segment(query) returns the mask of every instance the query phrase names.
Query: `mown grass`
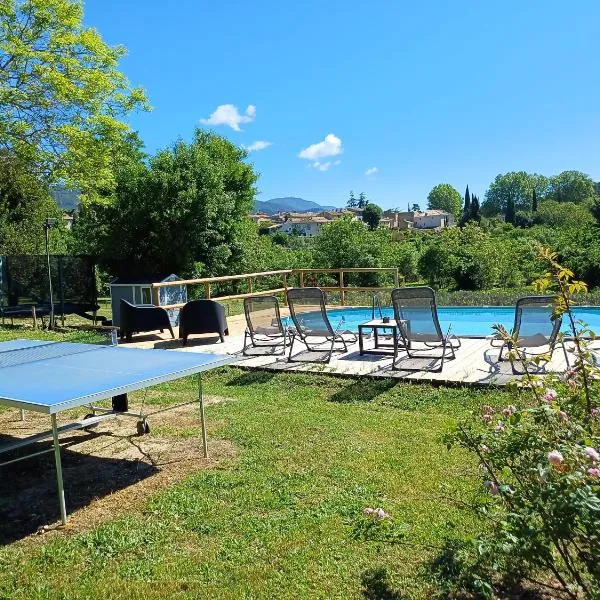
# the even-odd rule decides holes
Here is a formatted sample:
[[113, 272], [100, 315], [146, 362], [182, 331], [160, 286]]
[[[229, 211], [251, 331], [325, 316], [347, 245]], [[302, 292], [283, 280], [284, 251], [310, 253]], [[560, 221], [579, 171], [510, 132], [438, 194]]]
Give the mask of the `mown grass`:
[[[201, 470], [179, 484], [158, 493], [136, 513], [110, 520], [86, 533], [49, 539], [39, 538], [0, 549], [0, 598], [17, 598], [312, 598], [383, 598], [382, 586], [389, 592], [388, 598], [429, 598], [431, 591], [421, 566], [436, 553], [446, 535], [473, 533], [482, 525], [454, 501], [471, 497], [475, 489], [470, 456], [446, 449], [440, 438], [457, 418], [486, 401], [496, 404], [507, 401], [504, 392], [440, 388], [387, 381], [355, 380], [285, 373], [247, 372], [228, 367], [206, 375], [204, 392], [233, 399], [207, 408], [210, 439], [230, 439], [238, 449], [237, 456], [210, 469]], [[197, 385], [193, 378], [166, 385], [148, 397], [148, 402], [172, 402], [175, 395], [191, 394]], [[367, 506], [382, 506], [394, 519], [382, 528], [366, 529], [362, 509]], [[381, 586], [369, 574], [380, 567], [390, 580]], [[0, 339], [17, 336], [0, 329]]]

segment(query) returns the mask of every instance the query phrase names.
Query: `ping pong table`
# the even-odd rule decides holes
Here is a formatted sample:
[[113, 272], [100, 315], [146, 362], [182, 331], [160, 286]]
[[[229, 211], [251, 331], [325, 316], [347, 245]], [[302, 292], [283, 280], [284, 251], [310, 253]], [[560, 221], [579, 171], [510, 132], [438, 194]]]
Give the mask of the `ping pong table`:
[[[154, 414], [189, 404], [199, 402], [204, 456], [208, 455], [201, 373], [205, 371], [229, 364], [237, 360], [236, 356], [203, 353], [132, 348], [65, 342], [53, 342], [33, 340], [14, 340], [0, 343], [0, 405], [21, 409], [21, 418], [26, 410], [50, 415], [51, 426], [50, 430], [0, 446], [0, 454], [45, 440], [53, 439], [51, 448], [0, 463], [0, 467], [45, 453], [54, 452], [56, 475], [61, 520], [64, 525], [67, 520], [60, 447], [60, 433], [93, 426], [106, 419], [120, 416], [135, 417], [138, 421], [138, 433], [142, 434], [149, 431], [147, 418]], [[198, 374], [198, 399], [159, 409], [149, 413], [128, 411], [127, 393], [139, 390], [194, 374]], [[86, 406], [91, 413], [81, 420], [61, 426], [57, 426], [57, 414], [63, 410]], [[96, 402], [113, 399], [113, 408], [96, 406]]]

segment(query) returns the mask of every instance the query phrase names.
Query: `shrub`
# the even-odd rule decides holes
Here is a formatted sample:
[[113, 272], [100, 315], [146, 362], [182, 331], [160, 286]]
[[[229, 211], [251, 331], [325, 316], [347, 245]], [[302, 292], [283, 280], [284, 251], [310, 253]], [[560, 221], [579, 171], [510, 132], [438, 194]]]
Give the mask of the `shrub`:
[[569, 320], [574, 338], [573, 365], [566, 373], [541, 377], [534, 373], [548, 356], [527, 359], [507, 332], [499, 325], [496, 330], [510, 347], [509, 358], [514, 362], [519, 362], [525, 374], [523, 380], [516, 384], [514, 405], [508, 405], [498, 411], [487, 405], [457, 426], [448, 439], [449, 444], [457, 444], [475, 455], [479, 463], [481, 486], [486, 495], [475, 507], [490, 526], [473, 544], [464, 542], [448, 547], [434, 566], [444, 593], [475, 593], [488, 598], [502, 585], [532, 584], [570, 598], [600, 598], [600, 423], [598, 403], [600, 373], [582, 336], [592, 334], [572, 319], [573, 296], [585, 290], [585, 284], [573, 280], [573, 273], [556, 263], [556, 255], [542, 250], [541, 256], [550, 265], [550, 271], [536, 283], [538, 290], [546, 290], [552, 283], [556, 288], [555, 316], [563, 315]]

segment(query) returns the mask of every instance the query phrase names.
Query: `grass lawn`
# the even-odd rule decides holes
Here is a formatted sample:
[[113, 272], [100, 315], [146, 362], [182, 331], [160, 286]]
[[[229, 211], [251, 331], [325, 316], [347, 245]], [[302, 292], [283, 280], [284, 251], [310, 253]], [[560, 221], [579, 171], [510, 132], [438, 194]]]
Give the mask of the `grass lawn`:
[[[475, 532], [479, 524], [452, 499], [469, 498], [474, 492], [471, 460], [458, 450], [447, 451], [440, 438], [457, 417], [485, 402], [496, 404], [506, 401], [505, 392], [439, 388], [388, 381], [363, 381], [308, 375], [247, 372], [227, 367], [205, 377], [205, 393], [232, 399], [207, 408], [210, 439], [230, 440], [238, 453], [215, 467], [198, 471], [182, 482], [157, 493], [136, 512], [110, 520], [84, 533], [31, 537], [0, 549], [0, 598], [290, 598], [427, 598], [431, 595], [421, 565], [435, 555], [446, 534]], [[384, 508], [393, 518], [382, 527], [368, 528], [362, 510], [367, 506]], [[162, 386], [171, 402], [173, 391], [189, 393], [195, 385], [193, 378]], [[367, 582], [374, 569], [386, 570], [391, 588]], [[24, 336], [22, 331], [0, 330], [0, 340]], [[161, 394], [152, 394], [152, 402], [161, 402]], [[53, 337], [39, 332], [27, 337]]]

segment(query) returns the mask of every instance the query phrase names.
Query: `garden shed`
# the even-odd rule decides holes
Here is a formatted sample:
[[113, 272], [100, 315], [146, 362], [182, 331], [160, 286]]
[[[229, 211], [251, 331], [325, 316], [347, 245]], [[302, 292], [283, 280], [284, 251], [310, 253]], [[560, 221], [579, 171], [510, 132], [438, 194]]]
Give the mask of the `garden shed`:
[[[111, 305], [113, 318], [113, 325], [120, 326], [120, 300], [123, 299], [137, 306], [144, 305], [162, 305], [183, 304], [187, 302], [187, 286], [181, 285], [163, 287], [153, 290], [152, 284], [177, 281], [181, 278], [175, 274], [164, 276], [155, 276], [135, 278], [118, 278], [110, 282]], [[176, 327], [179, 323], [179, 309], [168, 309], [171, 324]]]

